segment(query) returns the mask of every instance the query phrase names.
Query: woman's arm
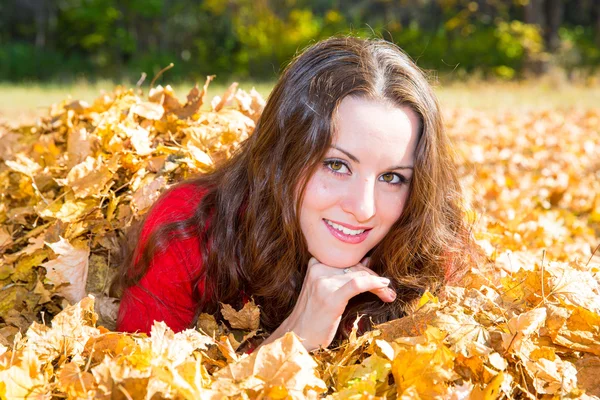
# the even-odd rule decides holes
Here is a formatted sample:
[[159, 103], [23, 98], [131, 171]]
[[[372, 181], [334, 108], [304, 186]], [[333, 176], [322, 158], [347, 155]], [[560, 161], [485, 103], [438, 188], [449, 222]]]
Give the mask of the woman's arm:
[[127, 332], [140, 332], [149, 333], [154, 321], [164, 321], [173, 331], [178, 332], [191, 326], [197, 307], [197, 301], [196, 289], [193, 285], [194, 277], [189, 272], [195, 257], [201, 257], [196, 247], [188, 242], [175, 242], [164, 252], [154, 257], [148, 271], [138, 284], [125, 290], [121, 299], [117, 322], [117, 330]]
[[307, 273], [297, 302], [290, 316], [261, 345], [267, 344], [291, 331], [295, 333], [301, 338], [306, 349], [310, 351], [322, 347], [327, 347], [332, 341], [338, 328], [343, 313], [349, 300], [360, 293], [369, 291], [375, 294], [384, 302], [391, 302], [395, 300], [396, 294], [389, 286], [389, 280], [381, 277], [361, 263], [351, 268], [347, 274], [342, 270], [319, 263], [316, 259], [312, 258], [309, 262]]
[[[201, 256], [198, 238], [194, 237], [187, 239], [172, 239], [165, 250], [155, 253], [146, 272], [137, 284], [126, 289], [122, 295], [117, 322], [117, 330], [129, 332], [139, 331], [149, 333], [154, 321], [164, 321], [173, 331], [179, 331], [190, 327], [198, 306], [198, 291], [194, 285], [201, 271]], [[202, 190], [189, 184], [180, 186], [167, 192], [149, 212], [138, 241], [138, 246], [144, 245], [154, 231], [161, 226], [174, 221], [187, 219], [192, 215], [202, 196]]]

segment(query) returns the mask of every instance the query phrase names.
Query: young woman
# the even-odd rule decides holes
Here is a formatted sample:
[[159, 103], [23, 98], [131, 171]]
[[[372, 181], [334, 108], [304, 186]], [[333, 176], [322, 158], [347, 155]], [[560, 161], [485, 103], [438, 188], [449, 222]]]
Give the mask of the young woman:
[[421, 71], [402, 51], [389, 42], [340, 36], [317, 43], [305, 51], [287, 67], [270, 96], [254, 132], [233, 157], [211, 173], [180, 184], [165, 193], [146, 216], [141, 232], [115, 285], [123, 290], [117, 325], [119, 330], [149, 332], [154, 320], [165, 321], [175, 332], [194, 326], [199, 312], [217, 312], [221, 303], [239, 305], [242, 298], [252, 297], [261, 309], [261, 326], [271, 333], [267, 343], [290, 331], [297, 333], [308, 350], [329, 346], [334, 339], [346, 337], [357, 315], [368, 314], [367, 325], [402, 317], [410, 304], [428, 288], [434, 290], [464, 268], [472, 248], [460, 204], [460, 188], [436, 98]]

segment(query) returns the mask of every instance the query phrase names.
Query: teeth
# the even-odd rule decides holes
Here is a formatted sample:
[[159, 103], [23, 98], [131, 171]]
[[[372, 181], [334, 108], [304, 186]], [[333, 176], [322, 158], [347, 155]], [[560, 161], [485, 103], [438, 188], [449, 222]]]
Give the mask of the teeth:
[[338, 230], [348, 235], [357, 235], [362, 233], [365, 231], [364, 229], [360, 230], [352, 230], [335, 223], [332, 222], [328, 220], [325, 220], [327, 224], [328, 224], [337, 230]]

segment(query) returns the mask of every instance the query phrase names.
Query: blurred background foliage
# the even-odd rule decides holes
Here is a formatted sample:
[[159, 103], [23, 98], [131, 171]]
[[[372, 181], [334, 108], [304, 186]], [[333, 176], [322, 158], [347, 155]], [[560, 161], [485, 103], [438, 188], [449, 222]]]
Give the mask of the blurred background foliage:
[[600, 66], [600, 0], [346, 0], [1, 0], [0, 5], [0, 81], [22, 82], [27, 81], [71, 82], [82, 78], [89, 80], [106, 79], [135, 82], [143, 71], [151, 77], [172, 61], [175, 65], [168, 73], [169, 81], [202, 80], [207, 74], [218, 74], [219, 78], [272, 81], [294, 54], [312, 42], [336, 34], [349, 34], [381, 37], [399, 44], [422, 68], [438, 71], [441, 78], [460, 79], [471, 77], [511, 79], [539, 75], [553, 68], [561, 68], [570, 76], [589, 76], [597, 73]]

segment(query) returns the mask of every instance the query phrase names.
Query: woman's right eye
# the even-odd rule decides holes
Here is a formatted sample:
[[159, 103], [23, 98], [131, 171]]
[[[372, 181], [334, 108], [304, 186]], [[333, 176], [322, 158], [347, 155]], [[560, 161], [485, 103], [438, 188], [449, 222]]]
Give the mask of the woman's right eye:
[[323, 163], [325, 167], [327, 167], [329, 170], [335, 174], [340, 174], [344, 175], [349, 173], [349, 169], [347, 165], [343, 162], [339, 160], [325, 160]]

